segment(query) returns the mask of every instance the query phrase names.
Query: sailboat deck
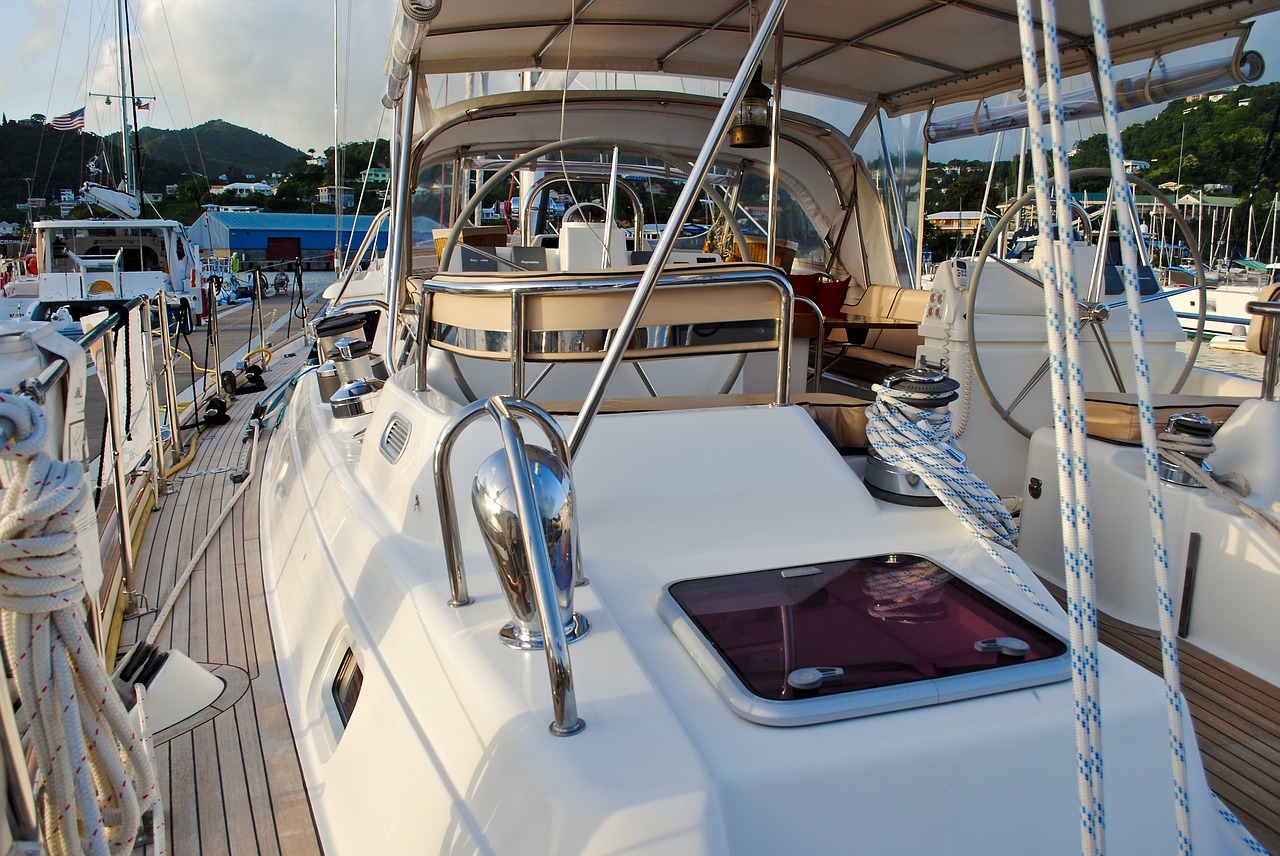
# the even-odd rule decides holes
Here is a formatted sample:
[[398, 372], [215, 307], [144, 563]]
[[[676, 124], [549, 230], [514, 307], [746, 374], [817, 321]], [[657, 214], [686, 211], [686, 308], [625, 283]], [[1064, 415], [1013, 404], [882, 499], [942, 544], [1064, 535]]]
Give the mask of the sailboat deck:
[[[258, 507], [259, 482], [255, 479], [212, 542], [156, 642], [162, 649], [175, 648], [207, 664], [228, 686], [212, 708], [155, 735], [156, 760], [168, 830], [169, 851], [176, 853], [318, 853], [322, 852], [284, 704], [266, 609], [259, 550]], [[1210, 785], [1265, 848], [1280, 853], [1280, 689], [1185, 642], [1181, 644], [1183, 681]], [[164, 498], [144, 533], [132, 585], [153, 607], [163, 603], [194, 550], [236, 490], [227, 472], [239, 464], [244, 426], [261, 393], [238, 396], [230, 411], [231, 421], [202, 434], [194, 461], [173, 479], [175, 492]], [[1101, 640], [1156, 673], [1160, 670], [1158, 634], [1102, 615]], [[304, 348], [297, 342], [280, 347], [266, 376], [269, 388], [290, 375], [303, 360]], [[125, 623], [121, 645], [127, 647], [150, 631], [153, 613]], [[259, 444], [258, 473], [266, 450]]]
[[[1280, 688], [1181, 639], [1179, 653], [1183, 693], [1189, 705], [1203, 763], [1210, 786], [1267, 851], [1280, 854]], [[1156, 674], [1162, 672], [1159, 633], [1099, 613], [1099, 640]], [[1054, 594], [1065, 603], [1065, 595], [1058, 589]]]
[[[213, 707], [155, 735], [156, 762], [168, 831], [169, 852], [176, 854], [305, 854], [322, 852], [283, 700], [267, 615], [259, 548], [258, 481], [256, 477], [217, 534], [156, 641], [161, 650], [174, 648], [211, 667], [227, 686]], [[237, 488], [226, 471], [239, 465], [244, 427], [262, 392], [238, 396], [230, 410], [231, 422], [202, 432], [194, 461], [173, 478], [174, 488], [147, 525], [131, 586], [153, 607], [165, 603], [177, 578]], [[296, 341], [279, 349], [265, 377], [269, 389], [291, 374], [306, 356], [302, 344]], [[151, 613], [125, 623], [121, 644], [125, 647], [148, 634], [155, 616]], [[256, 471], [261, 472], [266, 436], [260, 444]]]

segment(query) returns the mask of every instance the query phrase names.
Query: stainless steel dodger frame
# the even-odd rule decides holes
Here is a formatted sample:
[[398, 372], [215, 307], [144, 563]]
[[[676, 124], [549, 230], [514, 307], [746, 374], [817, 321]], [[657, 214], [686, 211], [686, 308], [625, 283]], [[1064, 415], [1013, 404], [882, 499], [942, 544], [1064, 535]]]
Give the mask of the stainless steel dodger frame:
[[[623, 276], [611, 271], [595, 275], [545, 275], [534, 278], [512, 274], [491, 274], [468, 277], [438, 278], [422, 281], [418, 320], [415, 390], [428, 389], [427, 358], [433, 330], [438, 329], [432, 317], [433, 295], [441, 294], [510, 298], [511, 333], [506, 333], [495, 353], [509, 354], [511, 377], [509, 394], [518, 397], [525, 395], [525, 360], [554, 359], [554, 355], [569, 353], [563, 348], [534, 348], [524, 322], [526, 301], [531, 297], [632, 291], [639, 288], [635, 275]], [[666, 269], [655, 284], [668, 287], [725, 286], [759, 284], [775, 287], [779, 294], [779, 311], [776, 320], [770, 339], [777, 342], [777, 369], [774, 404], [789, 404], [790, 347], [793, 325], [793, 295], [789, 280], [780, 270], [760, 265], [709, 266], [691, 265]], [[601, 339], [617, 350], [619, 362], [627, 352], [635, 354], [639, 321], [638, 317], [625, 336], [621, 322], [614, 328], [553, 332], [561, 339]], [[641, 349], [649, 359], [663, 356], [662, 350], [681, 347], [682, 342], [647, 331]], [[724, 345], [718, 352], [765, 350], [748, 342]], [[608, 358], [608, 351], [600, 351], [601, 362]]]

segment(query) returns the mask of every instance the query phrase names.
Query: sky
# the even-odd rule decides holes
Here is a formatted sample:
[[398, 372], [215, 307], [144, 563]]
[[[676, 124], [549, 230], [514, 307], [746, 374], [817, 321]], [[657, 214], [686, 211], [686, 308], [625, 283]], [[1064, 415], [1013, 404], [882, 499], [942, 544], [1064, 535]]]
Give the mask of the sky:
[[[150, 111], [139, 115], [143, 126], [184, 129], [217, 118], [261, 132], [302, 150], [328, 148], [335, 140], [358, 141], [390, 136], [390, 115], [381, 107], [386, 49], [397, 0], [337, 0], [341, 105], [335, 134], [334, 85], [334, 5], [299, 0], [129, 0], [134, 38], [134, 74], [138, 96], [157, 96]], [[87, 129], [103, 135], [119, 131], [119, 107], [85, 93], [113, 93], [119, 88], [115, 43], [115, 0], [4, 0], [7, 54], [0, 70], [0, 108], [11, 120], [39, 113], [51, 117], [85, 106]], [[1273, 13], [1256, 24], [1247, 46], [1262, 53], [1268, 65], [1263, 82], [1280, 80], [1280, 13]], [[936, 152], [939, 157], [989, 158], [992, 144], [984, 139]], [[1080, 138], [1101, 131], [1101, 122], [1075, 129]], [[1130, 117], [1140, 121], [1159, 112], [1153, 109]]]
[[[256, 130], [302, 150], [329, 148], [335, 140], [334, 89], [334, 4], [292, 0], [129, 0], [133, 38], [133, 59], [136, 94], [157, 97], [149, 113], [140, 114], [140, 124], [162, 128], [186, 128], [217, 118]], [[117, 133], [121, 121], [116, 99], [109, 108], [102, 97], [86, 97], [86, 93], [113, 93], [119, 90], [115, 0], [3, 0], [6, 52], [0, 72], [0, 108], [11, 120], [39, 113], [52, 117], [85, 106], [87, 130], [101, 134]], [[383, 69], [396, 0], [339, 0], [339, 90], [345, 93], [339, 118], [343, 141], [366, 140], [390, 134], [390, 116], [379, 102], [385, 81]]]

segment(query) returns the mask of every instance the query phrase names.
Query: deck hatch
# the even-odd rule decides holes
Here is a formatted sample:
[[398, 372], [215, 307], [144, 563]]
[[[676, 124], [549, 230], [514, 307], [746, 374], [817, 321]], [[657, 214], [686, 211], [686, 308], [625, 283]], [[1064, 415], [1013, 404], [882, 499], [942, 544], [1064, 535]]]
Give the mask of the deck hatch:
[[411, 431], [411, 423], [399, 413], [394, 413], [391, 417], [383, 434], [379, 448], [386, 458], [392, 463], [396, 463], [406, 448]]
[[1070, 670], [1067, 641], [925, 557], [909, 554], [894, 554], [813, 565], [680, 581], [669, 585], [659, 600], [659, 611], [708, 677], [738, 714], [765, 725], [798, 725], [849, 718], [952, 701], [1069, 679]]

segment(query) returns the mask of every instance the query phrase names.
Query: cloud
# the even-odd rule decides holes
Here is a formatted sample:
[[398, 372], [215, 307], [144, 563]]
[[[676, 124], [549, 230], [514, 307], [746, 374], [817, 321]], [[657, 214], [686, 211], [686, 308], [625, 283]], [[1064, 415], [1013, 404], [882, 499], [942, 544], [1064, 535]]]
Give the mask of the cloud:
[[[217, 117], [262, 132], [300, 149], [329, 147], [334, 141], [333, 85], [333, 6], [300, 0], [131, 0], [130, 9], [134, 31], [133, 64], [137, 93], [158, 98], [144, 122], [160, 127], [189, 127]], [[113, 93], [119, 91], [114, 3], [109, 0], [65, 0], [67, 5], [27, 0], [6, 3], [6, 29], [24, 33], [0, 82], [0, 106], [13, 118], [37, 112], [55, 115], [86, 103], [87, 92]], [[338, 0], [342, 74], [339, 81], [344, 100], [342, 139], [368, 140], [376, 134], [381, 113], [382, 70], [395, 0]], [[88, 98], [89, 129], [99, 133], [113, 133], [119, 124], [117, 108]], [[390, 119], [383, 122], [382, 136], [389, 136]], [[86, 85], [85, 68], [94, 67]], [[64, 33], [63, 15], [71, 8]]]

